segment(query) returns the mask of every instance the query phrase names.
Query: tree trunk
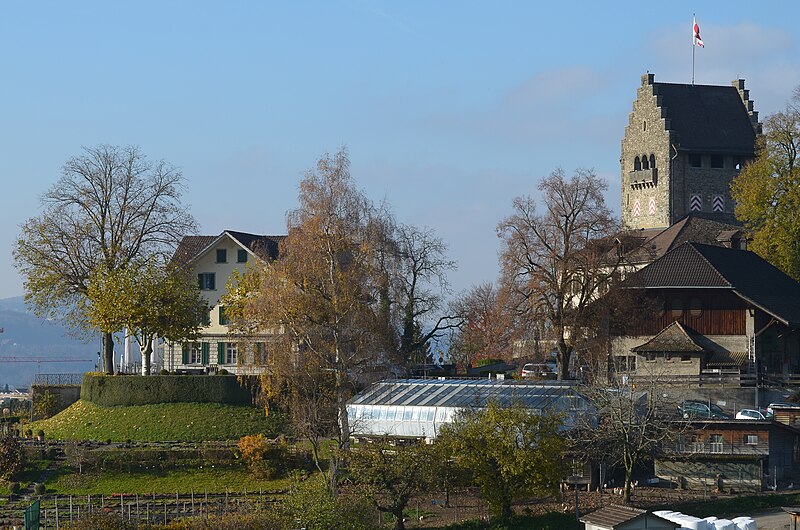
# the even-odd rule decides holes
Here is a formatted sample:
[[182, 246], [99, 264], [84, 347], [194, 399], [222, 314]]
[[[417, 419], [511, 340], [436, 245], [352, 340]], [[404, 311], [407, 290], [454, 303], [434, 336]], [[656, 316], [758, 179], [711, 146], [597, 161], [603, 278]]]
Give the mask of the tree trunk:
[[557, 377], [559, 381], [569, 379], [569, 364], [572, 352], [570, 348], [563, 339], [560, 339], [558, 343], [558, 372]]
[[632, 476], [633, 472], [633, 466], [632, 465], [630, 469], [625, 469], [625, 477], [623, 493], [623, 500], [622, 498], [624, 504], [629, 504], [631, 499]]
[[102, 337], [103, 355], [103, 368], [106, 374], [114, 374], [114, 353], [113, 334], [110, 332], [104, 332]]
[[398, 510], [392, 510], [392, 514], [395, 516], [395, 521], [394, 530], [405, 530], [405, 524], [403, 514], [403, 508]]
[[144, 371], [144, 375], [151, 375], [151, 360], [153, 349], [152, 340], [146, 341], [146, 345], [142, 352], [142, 356]]

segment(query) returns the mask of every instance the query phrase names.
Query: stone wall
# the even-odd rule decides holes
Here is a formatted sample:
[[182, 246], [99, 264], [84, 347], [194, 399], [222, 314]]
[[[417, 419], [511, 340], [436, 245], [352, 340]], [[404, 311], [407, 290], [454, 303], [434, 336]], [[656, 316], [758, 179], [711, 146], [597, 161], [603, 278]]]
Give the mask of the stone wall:
[[36, 410], [37, 405], [41, 400], [47, 391], [54, 396], [56, 400], [56, 405], [52, 412], [53, 415], [65, 409], [80, 399], [80, 395], [81, 385], [32, 385], [31, 390], [31, 397], [33, 402], [34, 410]]

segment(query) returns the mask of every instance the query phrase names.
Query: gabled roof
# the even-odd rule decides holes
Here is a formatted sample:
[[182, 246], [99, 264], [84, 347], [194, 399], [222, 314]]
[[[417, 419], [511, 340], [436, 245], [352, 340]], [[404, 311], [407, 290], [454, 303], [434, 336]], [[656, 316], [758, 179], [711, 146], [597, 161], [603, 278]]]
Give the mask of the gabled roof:
[[654, 82], [653, 93], [661, 99], [661, 107], [666, 109], [666, 116], [670, 121], [670, 129], [676, 133], [677, 145], [678, 150], [719, 154], [735, 154], [754, 157], [756, 134], [748, 112], [737, 89], [732, 86], [722, 86], [660, 83]]
[[678, 525], [645, 510], [627, 506], [614, 505], [610, 505], [594, 511], [580, 518], [580, 522], [611, 529], [615, 529], [621, 525], [642, 517], [649, 517], [673, 525], [674, 528], [678, 528]]
[[656, 231], [652, 229], [628, 232], [634, 236], [640, 234], [648, 239], [639, 247], [630, 252], [626, 257], [631, 263], [639, 263], [648, 262], [660, 257], [677, 247], [686, 242], [692, 242], [720, 246], [743, 229], [739, 226], [722, 221], [718, 215], [693, 212], [683, 217], [667, 228]]
[[627, 288], [683, 288], [726, 289], [785, 324], [800, 328], [800, 284], [753, 252], [695, 243], [687, 242], [629, 276], [624, 283]]
[[669, 352], [702, 353], [708, 350], [700, 344], [701, 340], [700, 335], [677, 321], [675, 321], [660, 332], [647, 342], [631, 349], [635, 352]]
[[219, 236], [200, 235], [184, 236], [178, 246], [170, 263], [182, 266], [191, 263], [209, 251], [218, 244], [218, 242], [227, 237], [233, 240], [253, 255], [264, 261], [277, 259], [279, 243], [287, 236], [279, 236], [259, 235], [228, 230], [224, 230]]

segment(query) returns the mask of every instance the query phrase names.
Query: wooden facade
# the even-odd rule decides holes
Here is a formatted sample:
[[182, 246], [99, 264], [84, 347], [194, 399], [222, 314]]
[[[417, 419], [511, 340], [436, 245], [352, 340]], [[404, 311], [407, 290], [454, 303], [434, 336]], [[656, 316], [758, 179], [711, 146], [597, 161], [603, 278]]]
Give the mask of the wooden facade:
[[745, 335], [747, 331], [748, 305], [739, 297], [728, 291], [720, 291], [691, 289], [662, 289], [658, 292], [648, 293], [654, 300], [654, 305], [661, 306], [662, 310], [645, 320], [639, 318], [635, 325], [621, 330], [621, 334], [635, 336], [654, 335], [674, 322], [677, 321], [704, 335]]

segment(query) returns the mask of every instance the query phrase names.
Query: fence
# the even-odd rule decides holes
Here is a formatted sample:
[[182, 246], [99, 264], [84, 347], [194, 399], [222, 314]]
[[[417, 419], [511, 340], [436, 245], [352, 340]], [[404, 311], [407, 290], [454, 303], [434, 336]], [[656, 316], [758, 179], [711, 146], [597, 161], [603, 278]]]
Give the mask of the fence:
[[57, 373], [55, 374], [35, 374], [33, 385], [52, 386], [81, 386], [83, 378], [83, 373]]

